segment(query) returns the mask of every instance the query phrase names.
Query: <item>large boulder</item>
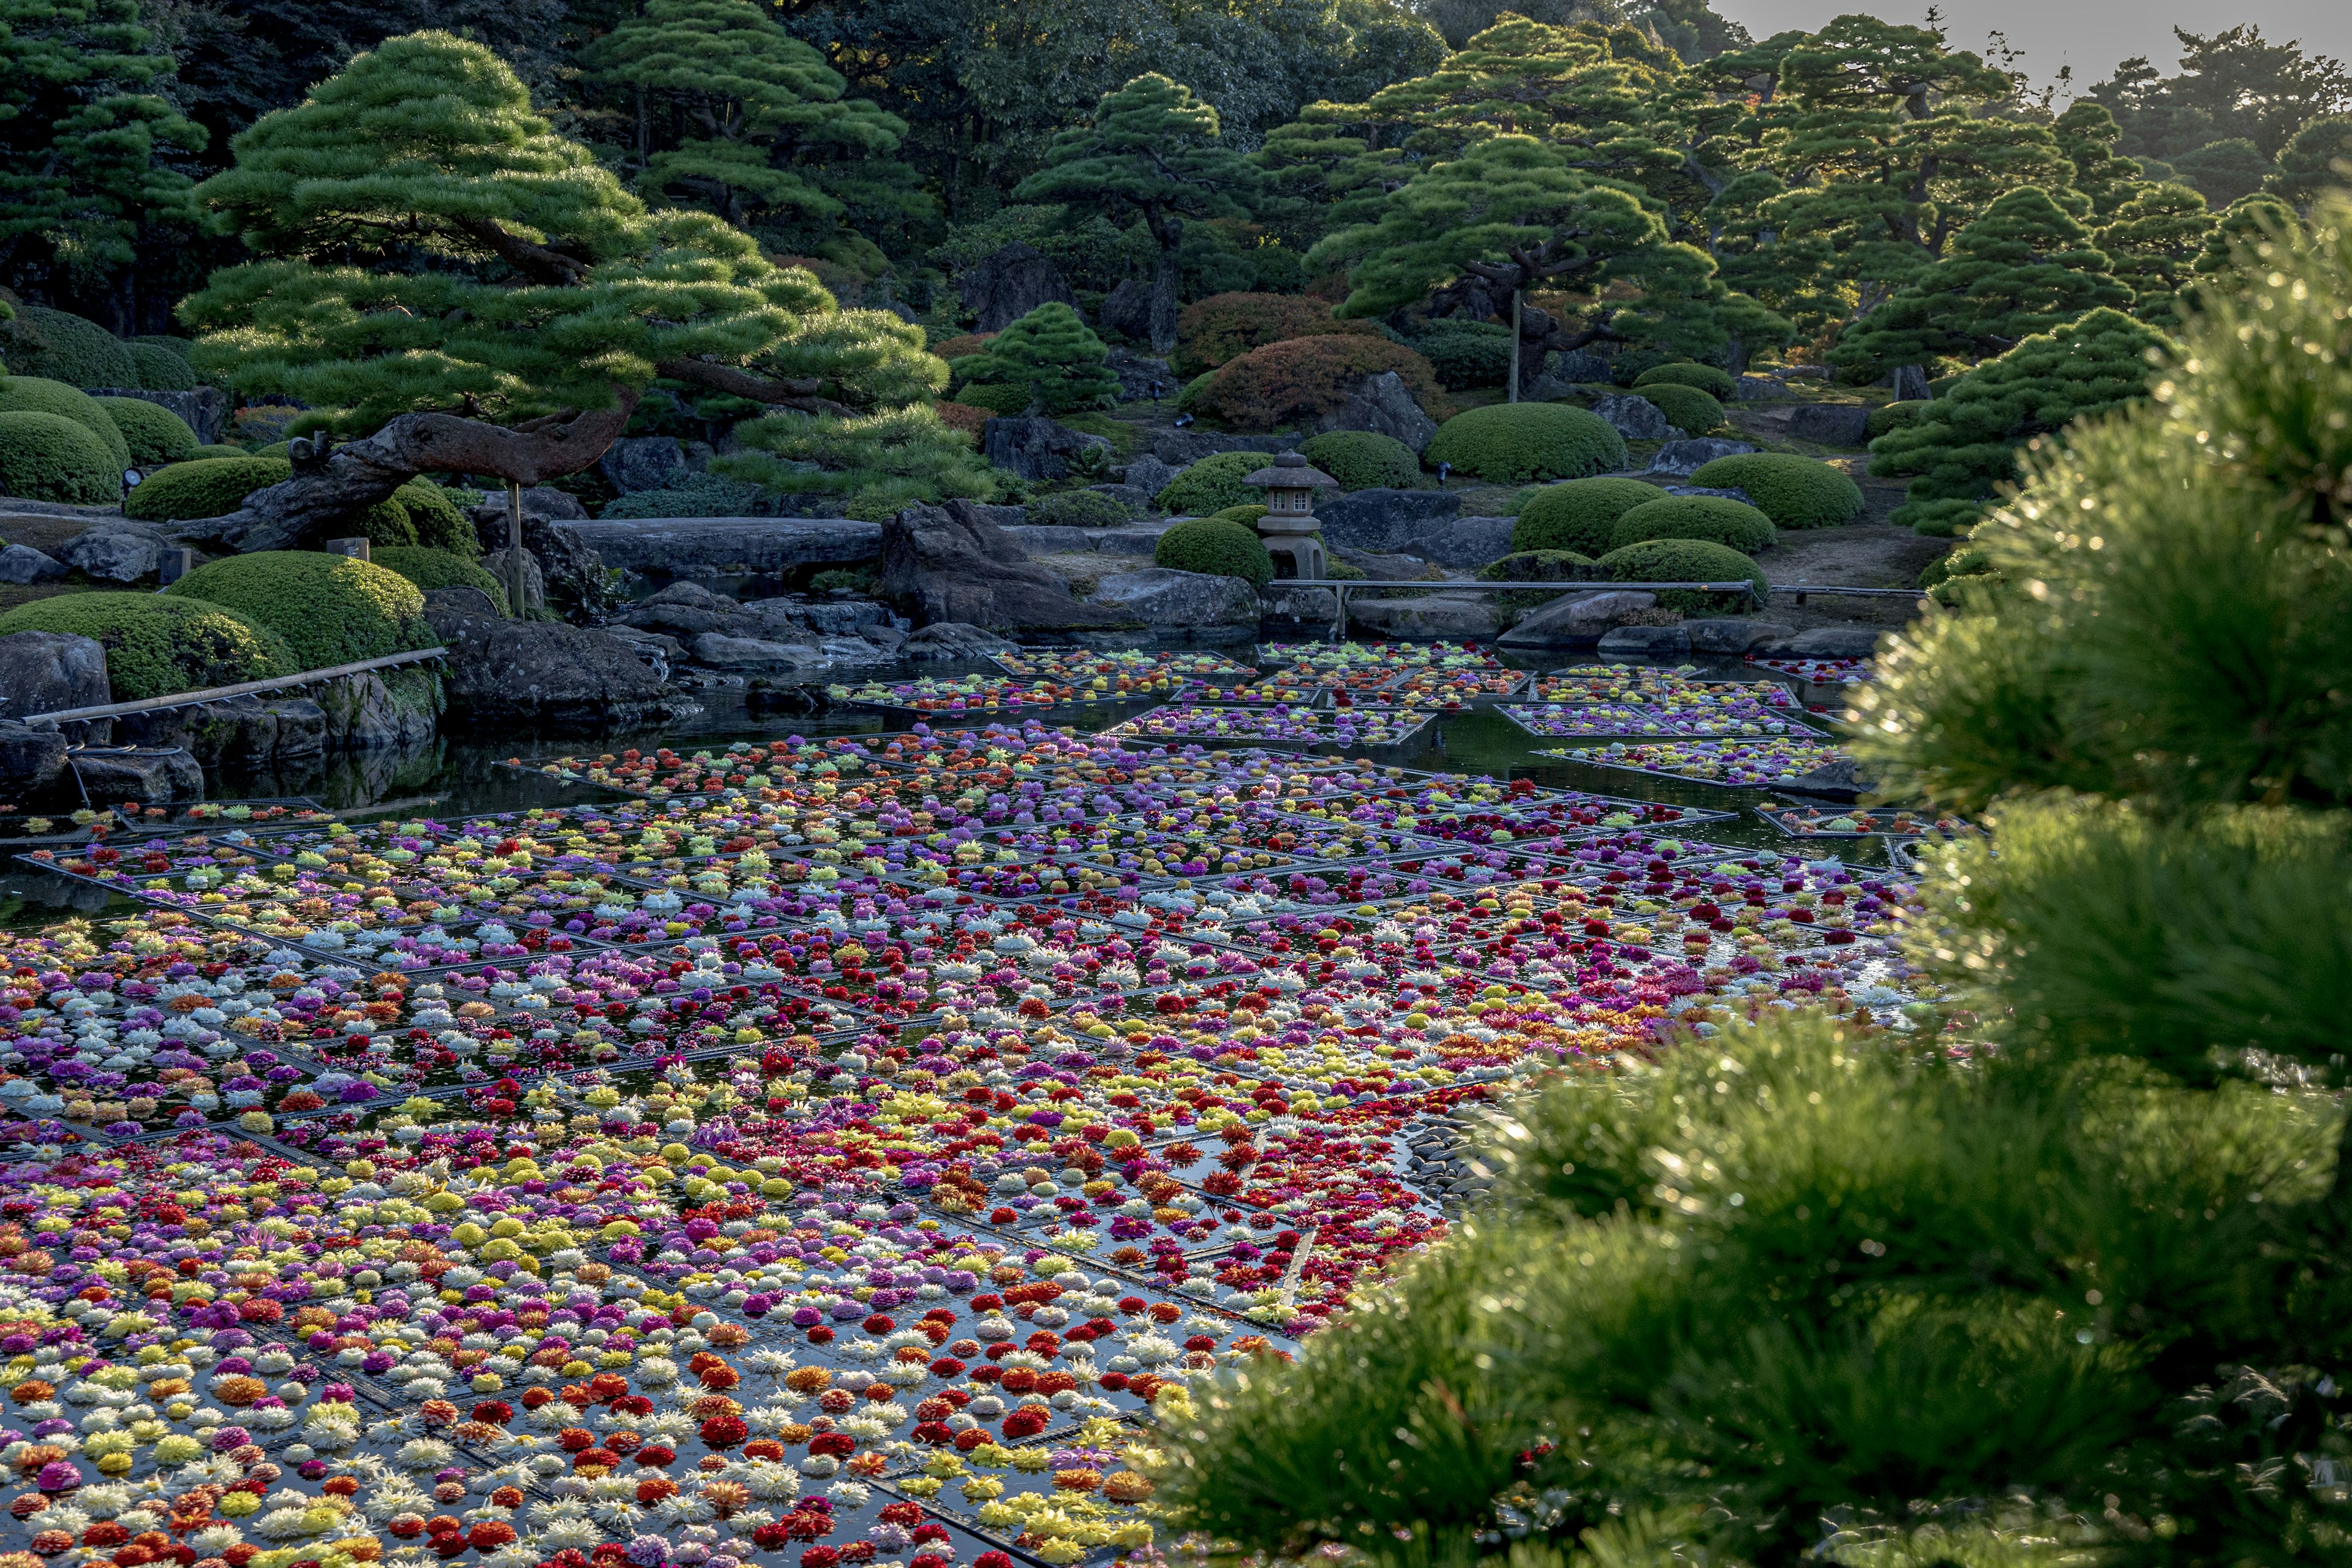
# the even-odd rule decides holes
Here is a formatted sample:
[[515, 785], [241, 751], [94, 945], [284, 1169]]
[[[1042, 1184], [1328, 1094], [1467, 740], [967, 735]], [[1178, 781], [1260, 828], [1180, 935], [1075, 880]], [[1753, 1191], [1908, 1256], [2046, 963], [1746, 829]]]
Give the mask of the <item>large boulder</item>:
[[1140, 621], [1121, 609], [1079, 604], [1052, 574], [1030, 562], [1025, 553], [974, 505], [960, 500], [940, 506], [919, 505], [903, 510], [884, 526], [876, 595], [904, 609], [919, 626], [937, 622], [964, 622], [999, 631], [1040, 633], [1133, 627]]
[[158, 390], [140, 388], [97, 387], [85, 389], [93, 396], [130, 398], [150, 403], [169, 410], [187, 424], [201, 444], [219, 443], [228, 426], [232, 407], [228, 394], [215, 386], [185, 390]]
[[[1181, 389], [1167, 360], [1122, 347], [1109, 348], [1105, 366], [1119, 378], [1121, 402], [1132, 402], [1154, 398], [1171, 398]], [[1147, 296], [1143, 331], [1128, 334], [1147, 341], [1149, 330]], [[1109, 307], [1107, 302], [1104, 311], [1105, 324], [1108, 324]]]
[[635, 628], [667, 633], [685, 640], [705, 633], [722, 631], [732, 626], [740, 608], [738, 601], [690, 581], [678, 581], [626, 608], [615, 619]]
[[1537, 608], [1497, 638], [1506, 647], [1553, 649], [1588, 647], [1597, 644], [1622, 617], [1655, 607], [1655, 595], [1644, 591], [1615, 590], [1569, 595]]
[[333, 750], [349, 753], [412, 749], [432, 739], [437, 731], [438, 702], [418, 701], [416, 684], [394, 672], [367, 672], [324, 682], [309, 689], [324, 717], [326, 744]]
[[1155, 554], [1160, 537], [1175, 525], [1177, 519], [1156, 520], [1091, 531], [1090, 547], [1097, 552], [1106, 554], [1150, 556]]
[[1235, 451], [1276, 454], [1294, 449], [1303, 437], [1295, 433], [1257, 436], [1236, 435], [1188, 428], [1158, 433], [1153, 437], [1151, 454], [1160, 460], [1178, 469], [1215, 453]]
[[327, 717], [321, 704], [304, 696], [273, 700], [247, 696], [174, 709], [125, 715], [114, 721], [114, 739], [118, 743], [153, 748], [183, 747], [204, 766], [254, 771], [317, 759], [329, 750]]
[[1139, 342], [1150, 341], [1152, 294], [1150, 284], [1130, 277], [1120, 281], [1105, 299], [1097, 315], [1099, 329]]
[[1508, 615], [1493, 595], [1440, 594], [1369, 600], [1349, 599], [1349, 622], [1401, 639], [1482, 640], [1492, 638], [1507, 624]]
[[1619, 626], [1603, 635], [1595, 647], [1601, 658], [1685, 658], [1692, 652], [1691, 637], [1684, 625], [1664, 626], [1642, 625]]
[[1160, 640], [1225, 643], [1255, 638], [1260, 616], [1259, 592], [1244, 579], [1155, 567], [1108, 575], [1097, 582], [1092, 603], [1113, 605], [1144, 622]]
[[1114, 453], [1110, 442], [1102, 437], [1080, 434], [1048, 418], [1034, 416], [998, 416], [988, 419], [983, 427], [982, 450], [989, 462], [1026, 480], [1061, 480], [1075, 472], [1078, 455], [1090, 447], [1100, 448], [1106, 468]]
[[1668, 441], [1654, 455], [1645, 471], [1649, 474], [1686, 478], [1702, 466], [1721, 457], [1754, 453], [1758, 448], [1748, 443], [1717, 437], [1696, 437]]
[[1153, 453], [1143, 453], [1129, 458], [1124, 468], [1124, 486], [1146, 492], [1146, 505], [1171, 483], [1181, 470]]
[[1628, 439], [1672, 440], [1679, 434], [1657, 405], [1636, 395], [1601, 395], [1592, 401], [1591, 410]]
[[545, 574], [537, 557], [527, 548], [520, 553], [521, 586], [519, 604], [514, 587], [514, 565], [509, 550], [501, 548], [483, 555], [478, 563], [504, 590], [511, 610], [518, 614], [527, 614], [547, 608]]
[[1693, 653], [1727, 655], [1747, 653], [1762, 645], [1794, 634], [1794, 628], [1785, 624], [1744, 617], [1717, 617], [1685, 621], [1684, 626], [1689, 636]]
[[1612, 378], [1608, 361], [1582, 350], [1565, 353], [1555, 351], [1545, 353], [1537, 363], [1523, 359], [1521, 397], [1523, 401], [1548, 401], [1570, 395], [1579, 384], [1607, 384]]
[[1510, 541], [1517, 521], [1507, 517], [1459, 517], [1429, 521], [1412, 530], [1400, 551], [1446, 567], [1469, 568], [1483, 566], [1510, 553]]
[[599, 459], [598, 469], [623, 495], [664, 489], [677, 483], [687, 472], [685, 451], [677, 437], [667, 437], [616, 438]]
[[448, 649], [446, 689], [452, 721], [478, 726], [511, 726], [598, 731], [665, 720], [674, 713], [668, 689], [656, 679], [629, 646], [603, 633], [556, 624], [475, 616], [428, 605], [426, 617]]
[[0, 550], [0, 584], [25, 585], [53, 580], [66, 574], [69, 568], [37, 550], [22, 544], [9, 544]]
[[1401, 551], [1418, 530], [1430, 523], [1450, 520], [1460, 514], [1460, 497], [1446, 491], [1364, 489], [1318, 502], [1316, 514], [1327, 548], [1386, 552]]
[[1831, 446], [1859, 447], [1867, 445], [1867, 423], [1871, 409], [1861, 405], [1806, 404], [1791, 408], [1786, 416], [1786, 428], [1790, 437]]
[[973, 330], [983, 332], [999, 331], [1042, 304], [1057, 302], [1076, 307], [1076, 300], [1055, 266], [1032, 247], [1015, 241], [990, 254], [956, 278], [956, 289], [962, 304], [978, 314]]
[[120, 519], [105, 519], [60, 545], [58, 558], [91, 577], [106, 582], [132, 583], [157, 574], [164, 542], [162, 535], [150, 526]]
[[[603, 565], [597, 550], [580, 535], [575, 521], [548, 515], [527, 503], [533, 492], [526, 492], [523, 534], [524, 552], [541, 570], [545, 605], [562, 612], [592, 601], [597, 596]], [[473, 512], [478, 534], [486, 552], [503, 552], [509, 542], [509, 521], [504, 506], [486, 504]], [[502, 583], [507, 579], [485, 559], [482, 563]]]
[[1874, 628], [1830, 626], [1815, 628], [1768, 644], [1760, 651], [1769, 657], [1804, 659], [1865, 659], [1874, 658], [1879, 641], [1885, 633]]
[[85, 751], [76, 755], [72, 766], [89, 797], [108, 802], [135, 801], [151, 804], [202, 801], [204, 795], [203, 771], [195, 758], [184, 751]]
[[68, 741], [54, 728], [37, 728], [0, 721], [0, 793], [14, 800], [47, 788], [59, 781], [65, 771]]
[[879, 552], [882, 530], [878, 523], [845, 519], [730, 517], [656, 520], [605, 520], [571, 524], [565, 529], [607, 566], [629, 571], [675, 573], [696, 569], [780, 574], [805, 566], [854, 565], [874, 560]]
[[488, 595], [478, 588], [463, 586], [425, 590], [423, 595], [428, 611], [436, 607], [446, 611], [487, 616], [497, 614], [496, 606]]
[[1367, 431], [1391, 437], [1419, 453], [1424, 450], [1439, 428], [1396, 373], [1390, 371], [1357, 379], [1343, 389], [1340, 405], [1312, 419], [1310, 427], [1318, 433], [1338, 431]]
[[25, 630], [0, 637], [0, 719], [22, 719], [32, 715], [108, 704], [112, 700], [103, 647], [94, 639], [79, 636]]
[[919, 661], [979, 661], [993, 654], [1013, 652], [1018, 645], [981, 627], [965, 623], [938, 622], [916, 629], [907, 637], [901, 650], [905, 658]]
[[694, 637], [688, 646], [695, 663], [726, 670], [774, 670], [815, 668], [826, 662], [814, 644], [783, 642], [708, 632]]
[[1740, 375], [1734, 383], [1733, 399], [1739, 402], [1782, 401], [1790, 395], [1787, 384], [1783, 380], [1769, 374], [1751, 373]]

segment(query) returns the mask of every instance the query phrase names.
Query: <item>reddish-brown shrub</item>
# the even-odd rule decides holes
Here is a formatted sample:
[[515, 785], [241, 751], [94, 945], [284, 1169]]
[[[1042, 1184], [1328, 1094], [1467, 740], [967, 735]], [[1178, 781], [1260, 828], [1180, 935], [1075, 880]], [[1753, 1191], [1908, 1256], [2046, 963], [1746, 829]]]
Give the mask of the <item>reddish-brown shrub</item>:
[[972, 332], [953, 336], [943, 340], [929, 351], [938, 357], [950, 360], [982, 352], [998, 335], [993, 332]]
[[1201, 407], [1243, 430], [1274, 430], [1339, 407], [1349, 384], [1366, 376], [1394, 371], [1430, 416], [1441, 423], [1454, 414], [1428, 362], [1422, 355], [1383, 338], [1346, 335], [1295, 339], [1252, 350], [1220, 369], [1199, 399]]
[[1221, 366], [1252, 350], [1276, 342], [1318, 335], [1339, 334], [1382, 336], [1370, 321], [1334, 320], [1328, 301], [1304, 296], [1229, 291], [1203, 299], [1186, 308], [1180, 316], [1178, 346], [1172, 363], [1177, 374], [1188, 379]]
[[996, 416], [991, 410], [958, 402], [941, 401], [932, 405], [940, 419], [950, 428], [962, 431], [978, 437], [982, 436], [987, 419]]

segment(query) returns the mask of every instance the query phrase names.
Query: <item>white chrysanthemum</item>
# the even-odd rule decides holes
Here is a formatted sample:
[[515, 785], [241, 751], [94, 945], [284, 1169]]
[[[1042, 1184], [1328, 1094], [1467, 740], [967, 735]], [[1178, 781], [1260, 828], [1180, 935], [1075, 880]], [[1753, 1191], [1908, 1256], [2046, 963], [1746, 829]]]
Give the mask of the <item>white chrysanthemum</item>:
[[242, 1539], [242, 1531], [234, 1525], [215, 1525], [199, 1530], [188, 1538], [188, 1544], [205, 1557], [218, 1557], [230, 1547], [238, 1544]]
[[639, 1520], [639, 1512], [633, 1501], [614, 1500], [596, 1502], [592, 1511], [595, 1520], [611, 1528], [633, 1531]]
[[551, 1401], [530, 1414], [528, 1419], [534, 1427], [543, 1431], [553, 1432], [578, 1425], [581, 1413], [576, 1407], [560, 1399]]
[[540, 1549], [550, 1554], [564, 1549], [587, 1549], [602, 1541], [604, 1533], [587, 1517], [572, 1516], [551, 1521], [540, 1531], [535, 1538]]
[[695, 1430], [697, 1425], [692, 1417], [682, 1412], [672, 1410], [658, 1413], [645, 1423], [645, 1429], [648, 1434], [674, 1442], [684, 1437]]
[[635, 1482], [622, 1476], [614, 1475], [598, 1478], [590, 1482], [590, 1496], [598, 1502], [628, 1501], [634, 1498]]
[[747, 1410], [744, 1418], [747, 1424], [756, 1434], [770, 1435], [779, 1432], [794, 1419], [792, 1409], [777, 1405], [765, 1405]]
[[758, 1460], [744, 1467], [740, 1479], [754, 1497], [768, 1500], [783, 1500], [798, 1497], [800, 1490], [800, 1478], [793, 1469], [782, 1464], [767, 1460]]
[[428, 1438], [414, 1438], [403, 1445], [395, 1456], [395, 1461], [405, 1468], [419, 1471], [437, 1469], [448, 1466], [453, 1457], [453, 1450], [448, 1443]]
[[841, 1508], [848, 1510], [862, 1508], [870, 1500], [871, 1489], [865, 1483], [854, 1481], [835, 1482], [827, 1489], [827, 1495]]
[[635, 1370], [635, 1378], [643, 1384], [651, 1387], [666, 1386], [676, 1382], [678, 1375], [677, 1363], [662, 1356], [648, 1356], [639, 1362]]
[[796, 1366], [796, 1357], [790, 1352], [772, 1348], [757, 1351], [744, 1358], [746, 1365], [753, 1372], [764, 1376], [775, 1377], [783, 1375]]
[[288, 1541], [303, 1538], [318, 1532], [311, 1528], [306, 1508], [283, 1507], [260, 1514], [251, 1526], [256, 1533], [268, 1540]]
[[713, 1517], [710, 1505], [698, 1494], [682, 1491], [659, 1500], [649, 1511], [663, 1524], [673, 1526], [696, 1522]]

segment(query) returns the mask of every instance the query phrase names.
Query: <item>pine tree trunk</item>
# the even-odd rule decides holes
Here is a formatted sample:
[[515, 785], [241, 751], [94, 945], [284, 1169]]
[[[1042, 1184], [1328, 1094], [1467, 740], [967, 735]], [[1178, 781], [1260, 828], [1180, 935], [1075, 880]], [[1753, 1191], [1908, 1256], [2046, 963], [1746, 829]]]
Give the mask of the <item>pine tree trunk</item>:
[[1927, 399], [1930, 395], [1923, 366], [1914, 364], [1895, 367], [1889, 378], [1895, 400], [1900, 401]]
[[525, 607], [526, 576], [523, 548], [524, 528], [520, 485], [510, 479], [508, 483], [508, 546], [506, 564], [507, 588], [510, 618], [523, 618]]
[[1511, 297], [1511, 347], [1510, 353], [1508, 402], [1515, 405], [1520, 400], [1522, 344], [1521, 336], [1522, 290], [1515, 286]]
[[1164, 357], [1171, 353], [1176, 346], [1179, 312], [1178, 295], [1180, 268], [1177, 251], [1173, 247], [1164, 247], [1160, 253], [1150, 306], [1150, 336], [1154, 354]]

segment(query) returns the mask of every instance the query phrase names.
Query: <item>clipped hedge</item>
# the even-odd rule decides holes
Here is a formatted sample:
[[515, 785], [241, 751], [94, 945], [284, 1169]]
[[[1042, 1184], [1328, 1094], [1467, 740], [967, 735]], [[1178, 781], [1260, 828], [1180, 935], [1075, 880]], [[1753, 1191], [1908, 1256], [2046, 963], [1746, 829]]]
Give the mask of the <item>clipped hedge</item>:
[[630, 493], [604, 505], [599, 514], [603, 520], [684, 518], [772, 515], [775, 498], [761, 485], [707, 472], [684, 474], [670, 487]]
[[1238, 523], [1255, 531], [1257, 523], [1270, 510], [1264, 503], [1252, 502], [1240, 504], [1222, 509], [1212, 515], [1216, 520]]
[[1261, 588], [1275, 575], [1272, 560], [1255, 530], [1236, 521], [1203, 516], [1177, 523], [1160, 536], [1154, 552], [1154, 565], [1169, 569], [1242, 578]]
[[1659, 384], [1679, 385], [1698, 390], [1719, 401], [1731, 398], [1735, 389], [1735, 378], [1727, 372], [1717, 367], [1694, 363], [1675, 363], [1656, 366], [1642, 373], [1634, 379], [1633, 385], [1637, 391]]
[[125, 515], [144, 521], [163, 521], [223, 516], [238, 509], [247, 494], [289, 479], [292, 466], [282, 458], [239, 457], [195, 459], [173, 465], [147, 477], [124, 500]]
[[417, 586], [394, 570], [345, 557], [309, 552], [261, 552], [220, 559], [198, 567], [165, 589], [163, 595], [228, 605], [278, 634], [293, 655], [297, 669], [313, 669], [376, 658], [407, 649], [435, 646], [434, 634], [423, 619], [424, 603]]
[[33, 601], [0, 616], [0, 636], [32, 630], [91, 637], [104, 646], [111, 696], [117, 700], [134, 700], [294, 673], [299, 669], [282, 638], [253, 618], [227, 606], [194, 598], [142, 593], [99, 592], [59, 595]]
[[121, 470], [131, 465], [131, 449], [116, 422], [99, 400], [66, 382], [35, 375], [11, 375], [0, 378], [0, 412], [44, 413], [58, 416], [81, 425], [101, 442], [109, 453], [119, 483]]
[[443, 549], [397, 546], [373, 552], [373, 563], [397, 574], [423, 591], [456, 587], [476, 588], [488, 596], [501, 616], [509, 613], [503, 586], [478, 563]]
[[[1595, 564], [1614, 582], [1698, 581], [1723, 582], [1748, 579], [1762, 593], [1768, 583], [1763, 574], [1748, 557], [1724, 545], [1692, 540], [1654, 540], [1628, 545], [1605, 553]], [[1658, 592], [1659, 605], [1688, 615], [1738, 610], [1750, 603], [1743, 595], [1677, 589]]]
[[[1484, 582], [1555, 582], [1564, 584], [1595, 581], [1601, 574], [1593, 559], [1578, 552], [1547, 550], [1513, 552], [1477, 570], [1475, 579]], [[1507, 611], [1534, 608], [1558, 596], [1546, 591], [1532, 590], [1506, 592], [1496, 597], [1497, 606]]]
[[1392, 437], [1370, 431], [1336, 431], [1314, 437], [1298, 448], [1310, 464], [1336, 479], [1344, 490], [1376, 488], [1415, 489], [1423, 483], [1420, 461], [1410, 446]]
[[1650, 349], [1629, 349], [1618, 353], [1609, 362], [1611, 378], [1615, 384], [1629, 387], [1634, 385], [1649, 371], [1667, 364], [1691, 363], [1661, 350]]
[[1369, 321], [1334, 319], [1328, 301], [1307, 296], [1253, 292], [1227, 292], [1209, 296], [1185, 308], [1179, 317], [1177, 347], [1171, 364], [1177, 376], [1191, 378], [1216, 369], [1254, 350], [1276, 342], [1319, 335], [1381, 336], [1378, 328]]
[[1597, 557], [1614, 547], [1613, 530], [1616, 520], [1628, 510], [1665, 497], [1661, 488], [1633, 479], [1592, 478], [1543, 487], [1522, 499], [1511, 537], [1513, 552], [1571, 552]]
[[104, 411], [128, 445], [131, 467], [146, 468], [189, 460], [195, 456], [199, 443], [192, 427], [170, 410], [137, 398], [100, 397], [92, 399]]
[[1209, 455], [1184, 468], [1155, 498], [1156, 505], [1164, 511], [1189, 516], [1206, 516], [1228, 507], [1259, 501], [1262, 492], [1241, 482], [1244, 477], [1271, 464], [1271, 457], [1262, 453], [1232, 452]]
[[194, 450], [189, 460], [220, 458], [240, 458], [254, 455], [240, 447], [223, 443], [201, 444]]
[[1638, 388], [1638, 395], [1660, 409], [1670, 423], [1690, 437], [1701, 436], [1721, 425], [1725, 415], [1721, 405], [1704, 391], [1675, 384], [1654, 382]]
[[1495, 482], [1579, 479], [1623, 466], [1627, 457], [1623, 438], [1606, 421], [1588, 410], [1559, 404], [1503, 404], [1469, 410], [1444, 423], [1423, 455], [1425, 464], [1450, 463], [1456, 471]]
[[1090, 489], [1054, 493], [1028, 505], [1025, 515], [1029, 523], [1045, 526], [1100, 528], [1119, 526], [1132, 520], [1128, 506], [1112, 497]]
[[138, 365], [126, 345], [97, 322], [50, 307], [17, 305], [14, 321], [0, 321], [0, 359], [14, 374], [56, 379], [76, 387], [140, 385]]
[[1506, 385], [1509, 380], [1510, 330], [1502, 323], [1446, 318], [1429, 322], [1410, 334], [1410, 345], [1430, 361], [1441, 385], [1451, 391]]
[[1857, 484], [1843, 471], [1818, 460], [1787, 454], [1752, 453], [1719, 458], [1698, 468], [1689, 480], [1696, 487], [1740, 489], [1777, 527], [1798, 530], [1835, 526], [1850, 521], [1863, 511], [1864, 499]]
[[418, 477], [404, 483], [389, 500], [403, 509], [417, 546], [447, 552], [467, 561], [478, 560], [482, 547], [471, 519], [439, 484]]
[[1769, 518], [1756, 508], [1726, 498], [1669, 495], [1629, 510], [1618, 518], [1612, 529], [1612, 550], [1652, 540], [1696, 540], [1718, 543], [1749, 555], [1772, 545], [1776, 534]]
[[55, 414], [37, 411], [0, 412], [0, 493], [26, 500], [79, 505], [106, 505], [121, 496], [121, 468], [104, 443], [84, 425]]
[[1197, 401], [1200, 411], [1220, 417], [1239, 430], [1272, 431], [1339, 410], [1351, 389], [1365, 377], [1394, 371], [1422, 408], [1439, 420], [1452, 413], [1427, 361], [1411, 349], [1379, 337], [1350, 334], [1295, 339], [1255, 349], [1223, 364]]
[[163, 391], [194, 390], [203, 384], [184, 353], [175, 353], [155, 341], [143, 339], [130, 342], [125, 346], [137, 369], [139, 378], [133, 384], [145, 390]]

